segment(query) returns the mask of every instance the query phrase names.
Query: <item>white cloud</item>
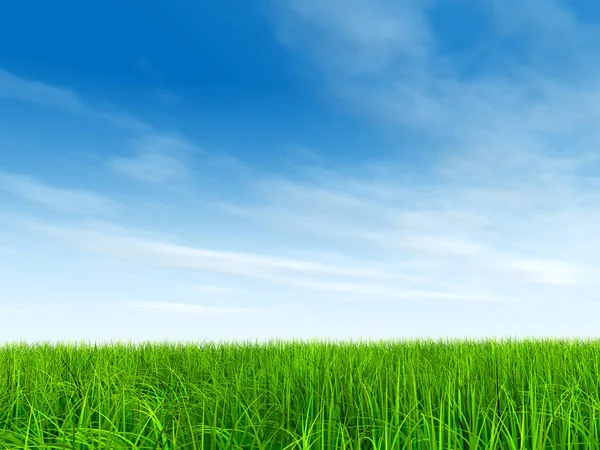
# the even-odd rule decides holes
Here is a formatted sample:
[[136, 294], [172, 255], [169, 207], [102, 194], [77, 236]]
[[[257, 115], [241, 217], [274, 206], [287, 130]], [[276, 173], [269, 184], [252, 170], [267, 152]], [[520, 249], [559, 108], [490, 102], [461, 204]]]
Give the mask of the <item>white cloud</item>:
[[591, 269], [579, 264], [571, 264], [559, 261], [534, 259], [532, 260], [520, 260], [509, 263], [507, 267], [521, 273], [528, 279], [536, 283], [559, 286], [576, 286], [580, 284], [592, 281], [600, 275], [600, 268]]
[[151, 182], [167, 182], [184, 178], [188, 175], [188, 167], [183, 161], [184, 157], [196, 150], [192, 144], [181, 138], [148, 135], [134, 141], [135, 157], [116, 157], [109, 161], [109, 167], [118, 172], [139, 180]]
[[97, 214], [112, 214], [118, 210], [119, 206], [117, 202], [92, 192], [74, 189], [67, 189], [59, 188], [42, 183], [33, 178], [23, 175], [0, 172], [0, 188], [16, 196], [25, 200], [43, 205], [47, 207], [70, 213]]
[[458, 288], [454, 286], [450, 289], [439, 291], [428, 289], [424, 284], [423, 289], [406, 289], [406, 283], [399, 280], [395, 283], [380, 283], [369, 282], [318, 280], [314, 278], [270, 276], [266, 275], [262, 277], [275, 284], [291, 287], [305, 291], [311, 291], [320, 295], [337, 294], [342, 295], [342, 297], [328, 299], [334, 301], [348, 303], [358, 302], [363, 303], [375, 303], [404, 300], [413, 301], [438, 299], [481, 302], [496, 301], [493, 295], [482, 291], [476, 292]]
[[592, 31], [577, 21], [571, 12], [567, 10], [561, 2], [556, 0], [493, 0], [487, 4], [490, 9], [499, 35], [505, 37], [519, 35], [535, 40], [535, 45], [542, 45], [545, 51], [548, 51], [547, 44], [552, 41], [559, 46], [563, 44], [557, 38], [563, 41], [567, 41], [569, 45], [574, 45], [573, 39], [582, 43], [580, 38]]
[[390, 2], [378, 0], [350, 0], [346, 1], [326, 0], [291, 0], [276, 4], [273, 20], [276, 31], [282, 42], [295, 48], [308, 49], [310, 55], [332, 72], [341, 71], [352, 73], [375, 73], [389, 67], [399, 55], [417, 58], [421, 58], [429, 52], [432, 37], [422, 10], [424, 2], [420, 1], [408, 2]]
[[[461, 78], [456, 67], [437, 48], [435, 34], [429, 23], [427, 13], [432, 2], [406, 2], [355, 0], [341, 4], [333, 0], [303, 2], [289, 0], [280, 4], [274, 17], [274, 27], [286, 45], [293, 41], [294, 48], [309, 56], [325, 76], [327, 90], [355, 111], [366, 112], [394, 123], [402, 123], [422, 128], [426, 133], [447, 139], [458, 139], [457, 145], [484, 147], [500, 136], [506, 137], [526, 131], [555, 131], [567, 129], [574, 120], [594, 124], [597, 116], [598, 84], [594, 75], [599, 66], [593, 59], [599, 30], [578, 22], [559, 2], [532, 0], [493, 3], [487, 10], [492, 14], [500, 31], [505, 34], [529, 32], [526, 36], [532, 60], [525, 63], [514, 59], [503, 60], [504, 73], [483, 71], [468, 79]], [[551, 73], [545, 57], [551, 51], [566, 46], [561, 57], [570, 63], [562, 66], [558, 77], [555, 64]], [[502, 38], [491, 42], [487, 56], [501, 55]], [[381, 36], [381, 30], [389, 30]]]
[[374, 278], [378, 280], [387, 279], [402, 279], [402, 275], [370, 267], [366, 264], [356, 267], [334, 265], [311, 261], [291, 259], [248, 253], [212, 250], [172, 244], [160, 241], [136, 238], [140, 233], [136, 230], [129, 230], [128, 234], [97, 231], [93, 227], [70, 229], [32, 222], [27, 225], [33, 228], [69, 240], [90, 250], [122, 258], [166, 266], [221, 272], [267, 279], [269, 274], [285, 272], [309, 274]]
[[0, 313], [3, 314], [7, 314], [24, 315], [28, 315], [32, 313], [32, 311], [31, 310], [13, 309], [0, 309]]
[[0, 256], [21, 256], [25, 254], [21, 249], [10, 246], [0, 245]]
[[138, 57], [136, 61], [136, 68], [141, 71], [149, 75], [155, 79], [162, 79], [162, 73], [151, 64], [149, 62], [146, 58]]
[[35, 81], [23, 79], [12, 74], [5, 70], [0, 69], [0, 98], [10, 98], [35, 103], [41, 106], [52, 108], [67, 110], [73, 112], [83, 112], [86, 108], [77, 95], [73, 91], [63, 88], [59, 88]]
[[152, 129], [149, 125], [123, 112], [93, 107], [83, 101], [77, 93], [72, 90], [47, 84], [17, 76], [0, 68], [0, 98], [14, 99], [31, 103], [47, 108], [56, 109], [78, 114], [82, 114], [98, 118], [119, 127], [138, 132], [146, 132]]
[[171, 135], [157, 133], [150, 125], [127, 113], [113, 108], [93, 106], [86, 102], [73, 90], [54, 86], [16, 76], [7, 71], [0, 69], [0, 98], [11, 98], [36, 104], [45, 107], [93, 117], [129, 131], [137, 135], [132, 141], [135, 155], [131, 157], [120, 157], [112, 158], [108, 163], [109, 167], [118, 172], [139, 180], [153, 182], [166, 182], [184, 178], [188, 175], [189, 169], [185, 162], [186, 157], [192, 154], [201, 152], [194, 145], [182, 138]]
[[209, 307], [186, 303], [158, 301], [131, 301], [118, 306], [120, 308], [127, 307], [153, 309], [168, 313], [170, 312], [175, 313], [197, 314], [202, 315], [216, 315], [245, 314], [257, 311], [259, 309], [247, 308], [219, 307]]
[[386, 269], [376, 262], [363, 261], [357, 262], [349, 258], [336, 264], [329, 264], [315, 261], [294, 259], [247, 253], [208, 250], [133, 237], [141, 234], [133, 230], [124, 233], [108, 233], [106, 229], [97, 230], [92, 226], [81, 226], [76, 229], [36, 223], [22, 223], [22, 225], [61, 239], [91, 253], [134, 262], [141, 265], [189, 270], [207, 273], [220, 273], [231, 277], [254, 280], [271, 285], [282, 286], [295, 291], [299, 290], [343, 296], [341, 301], [373, 302], [394, 300], [429, 299], [449, 299], [473, 301], [488, 301], [493, 297], [481, 291], [436, 283], [432, 285], [429, 279], [415, 275], [401, 265], [387, 265]]
[[192, 285], [191, 287], [194, 291], [199, 292], [213, 294], [237, 294], [245, 292], [239, 289], [235, 289], [228, 287], [218, 286], [196, 285]]

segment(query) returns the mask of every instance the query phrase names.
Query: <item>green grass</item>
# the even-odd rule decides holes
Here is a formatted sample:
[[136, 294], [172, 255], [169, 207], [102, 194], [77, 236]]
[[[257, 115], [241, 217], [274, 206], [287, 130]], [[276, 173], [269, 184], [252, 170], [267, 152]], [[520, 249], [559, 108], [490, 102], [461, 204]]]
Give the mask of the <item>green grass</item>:
[[508, 340], [337, 342], [272, 341], [267, 344], [238, 343], [200, 344], [163, 343], [94, 345], [90, 344], [8, 344], [0, 348], [0, 449], [274, 449], [322, 450], [331, 449], [488, 449], [493, 450], [600, 449], [600, 341]]

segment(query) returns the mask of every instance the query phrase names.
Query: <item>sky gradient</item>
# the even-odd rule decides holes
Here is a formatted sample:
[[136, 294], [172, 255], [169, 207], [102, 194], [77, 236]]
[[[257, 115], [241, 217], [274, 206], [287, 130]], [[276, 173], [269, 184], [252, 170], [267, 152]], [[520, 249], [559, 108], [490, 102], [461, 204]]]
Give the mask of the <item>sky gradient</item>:
[[226, 1], [34, 2], [24, 0], [6, 5], [0, 19], [0, 341], [196, 341], [290, 339], [375, 339], [493, 337], [596, 337], [600, 332], [600, 6], [593, 2], [541, 0], [441, 1], [328, 0]]

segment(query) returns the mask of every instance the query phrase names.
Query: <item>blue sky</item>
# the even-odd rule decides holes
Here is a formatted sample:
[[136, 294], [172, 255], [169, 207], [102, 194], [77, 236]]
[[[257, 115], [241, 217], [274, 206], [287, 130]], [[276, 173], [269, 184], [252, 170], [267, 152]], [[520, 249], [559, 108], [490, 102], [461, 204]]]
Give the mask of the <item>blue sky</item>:
[[540, 0], [442, 1], [327, 0], [118, 2], [11, 2], [0, 18], [0, 341], [153, 340], [377, 339], [530, 336], [584, 337], [597, 335], [600, 306], [600, 186], [599, 173], [600, 65], [600, 7], [593, 2]]

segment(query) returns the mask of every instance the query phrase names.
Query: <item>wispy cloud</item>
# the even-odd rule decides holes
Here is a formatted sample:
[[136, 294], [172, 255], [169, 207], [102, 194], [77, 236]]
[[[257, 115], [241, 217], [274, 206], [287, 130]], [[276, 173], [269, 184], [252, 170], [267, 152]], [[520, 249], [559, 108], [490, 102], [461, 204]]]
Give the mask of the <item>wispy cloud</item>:
[[[158, 267], [167, 267], [253, 279], [275, 286], [315, 293], [332, 301], [359, 302], [420, 301], [435, 300], [488, 302], [524, 300], [520, 297], [510, 299], [502, 296], [502, 287], [512, 289], [519, 286], [521, 291], [535, 292], [536, 286], [547, 286], [581, 288], [592, 288], [598, 284], [600, 269], [599, 265], [540, 258], [523, 258], [523, 252], [502, 251], [494, 246], [466, 250], [441, 245], [437, 242], [409, 242], [396, 247], [387, 245], [388, 252], [378, 255], [395, 255], [395, 262], [382, 263], [380, 259], [364, 260], [358, 264], [350, 258], [336, 264], [236, 252], [217, 251], [172, 244], [163, 241], [135, 238], [141, 234], [134, 230], [107, 233], [106, 229], [80, 227], [76, 229], [28, 223], [30, 227], [63, 239], [93, 253]], [[419, 226], [430, 216], [431, 224], [435, 228], [435, 215], [420, 213], [418, 221], [414, 215], [406, 225]], [[461, 257], [459, 265], [447, 265], [456, 256]], [[398, 240], [406, 239], [399, 233]], [[445, 223], [452, 229], [452, 222]]]
[[155, 79], [162, 79], [163, 76], [161, 72], [152, 65], [147, 59], [142, 57], [138, 57], [136, 61], [136, 68], [141, 71], [149, 75]]
[[338, 1], [300, 0], [290, 0], [275, 4], [273, 18], [275, 29], [282, 42], [296, 49], [304, 50], [328, 71], [329, 75], [339, 76], [350, 73], [373, 74], [389, 67], [399, 55], [408, 56], [419, 59], [428, 53], [433, 41], [423, 9], [425, 2], [421, 1], [407, 2], [350, 0], [342, 3]]
[[260, 311], [260, 309], [248, 308], [220, 307], [210, 307], [188, 303], [152, 301], [131, 301], [118, 305], [117, 309], [123, 309], [128, 307], [155, 310], [165, 313], [179, 313], [203, 315], [218, 315], [245, 314]]
[[58, 188], [41, 182], [31, 177], [22, 175], [0, 172], [0, 188], [19, 198], [61, 211], [71, 213], [110, 215], [115, 213], [119, 208], [119, 204], [115, 201], [98, 194], [82, 190]]
[[67, 89], [54, 87], [37, 81], [24, 79], [16, 76], [5, 70], [0, 69], [0, 98], [10, 98], [30, 102], [45, 107], [60, 109], [75, 112], [84, 112], [86, 108], [77, 95], [72, 91]]
[[[573, 202], [555, 203], [545, 197], [542, 190], [536, 195], [515, 192], [513, 200], [501, 195], [502, 190], [450, 187], [414, 187], [412, 200], [399, 196], [396, 200], [377, 201], [368, 195], [377, 182], [361, 193], [355, 186], [341, 184], [329, 188], [323, 196], [314, 185], [297, 184], [293, 189], [273, 189], [271, 196], [260, 188], [261, 197], [252, 205], [234, 205], [231, 209], [223, 208], [226, 212], [307, 238], [320, 235], [326, 236], [330, 246], [352, 243], [356, 250], [361, 242], [370, 244], [370, 253], [376, 259], [400, 261], [407, 267], [413, 266], [416, 274], [424, 276], [433, 285], [442, 280], [455, 280], [456, 284], [467, 286], [480, 285], [488, 292], [501, 291], [503, 285], [525, 282], [532, 285], [595, 286], [600, 267], [589, 256], [600, 249], [600, 239], [595, 237], [594, 227], [600, 224], [600, 216], [589, 213], [596, 201], [595, 194], [587, 200], [580, 195], [578, 201], [573, 192]], [[289, 194], [304, 191], [311, 201]], [[536, 203], [546, 203], [544, 210], [535, 209]], [[573, 212], [579, 203], [579, 213]], [[556, 185], [553, 192], [560, 192]]]
[[59, 238], [89, 252], [157, 267], [184, 269], [207, 273], [219, 273], [235, 278], [255, 280], [271, 285], [323, 294], [338, 295], [332, 301], [340, 301], [340, 296], [346, 301], [373, 302], [408, 299], [440, 299], [474, 301], [491, 301], [494, 297], [481, 291], [440, 283], [433, 286], [430, 279], [414, 274], [401, 264], [384, 266], [376, 261], [354, 261], [350, 258], [335, 265], [313, 260], [305, 260], [237, 252], [218, 251], [173, 244], [162, 241], [136, 238], [140, 233], [133, 230], [123, 233], [111, 233], [88, 226], [81, 226], [76, 229], [23, 221], [22, 225]]
[[2, 314], [13, 315], [11, 314], [20, 315], [29, 315], [33, 312], [31, 310], [15, 309], [0, 309], [0, 313]]
[[[280, 4], [274, 17], [274, 25], [284, 42], [310, 57], [326, 76], [326, 88], [335, 96], [353, 107], [390, 121], [421, 127], [429, 133], [440, 134], [446, 138], [471, 139], [470, 145], [478, 145], [486, 133], [494, 130], [494, 138], [506, 131], [564, 130], [573, 119], [591, 123], [590, 112], [596, 112], [597, 83], [589, 84], [593, 79], [589, 64], [597, 71], [599, 66], [591, 60], [600, 30], [580, 22], [559, 2], [531, 0], [516, 2], [491, 2], [487, 9], [497, 27], [495, 40], [490, 43], [487, 58], [502, 58], [504, 71], [487, 72], [484, 67], [476, 67], [476, 75], [468, 78], [462, 77], [458, 67], [440, 52], [437, 39], [428, 19], [428, 9], [434, 5], [427, 1], [403, 2], [354, 0], [341, 9], [336, 1], [304, 2], [289, 0]], [[520, 34], [532, 60], [527, 62], [511, 58], [501, 51], [502, 40], [514, 33]], [[563, 47], [562, 56], [571, 62], [558, 75], [556, 70], [549, 74], [547, 58], [554, 56], [548, 47], [556, 50]], [[589, 82], [582, 86], [565, 83], [567, 79]], [[558, 107], [566, 100], [566, 108]]]
[[549, 51], [548, 44], [558, 36], [562, 36], [567, 46], [584, 43], [584, 38], [594, 31], [584, 24], [580, 23], [566, 7], [566, 3], [556, 0], [527, 0], [523, 1], [511, 0], [506, 1], [494, 0], [488, 4], [492, 14], [498, 35], [502, 37], [526, 35], [527, 39], [532, 40], [535, 46], [542, 46], [545, 52]]
[[130, 114], [108, 107], [92, 106], [81, 98], [75, 91], [19, 77], [0, 68], [0, 98], [11, 98], [36, 104], [48, 108], [61, 110], [93, 117], [134, 133], [136, 137], [131, 139], [134, 155], [111, 158], [107, 163], [110, 168], [120, 173], [142, 181], [155, 182], [167, 182], [185, 178], [189, 170], [185, 161], [189, 156], [201, 152], [198, 148], [183, 138], [171, 134], [159, 133], [150, 125]]
[[184, 178], [188, 175], [188, 168], [183, 159], [193, 152], [197, 154], [199, 150], [189, 142], [180, 138], [152, 135], [148, 135], [133, 142], [136, 155], [132, 157], [115, 157], [109, 161], [109, 167], [118, 172], [139, 180], [151, 182], [167, 182]]
[[[15, 247], [11, 246], [0, 245], [0, 256], [21, 256], [27, 253]], [[4, 238], [4, 236], [1, 237]]]
[[192, 290], [196, 292], [221, 295], [234, 294], [238, 294], [246, 292], [240, 289], [236, 289], [228, 287], [220, 286], [198, 285], [195, 284], [191, 286]]
[[272, 274], [290, 272], [294, 273], [335, 275], [384, 279], [403, 278], [401, 275], [379, 269], [365, 267], [364, 263], [361, 267], [340, 266], [316, 262], [238, 252], [211, 250], [172, 244], [160, 241], [135, 238], [139, 233], [133, 229], [128, 233], [113, 233], [109, 234], [104, 231], [95, 231], [93, 227], [86, 229], [68, 229], [45, 224], [29, 223], [28, 225], [41, 231], [56, 235], [94, 250], [115, 256], [149, 262], [153, 264], [165, 265], [202, 270], [223, 272], [262, 278]]
[[128, 114], [108, 108], [92, 107], [86, 102], [73, 90], [55, 86], [17, 76], [0, 68], [0, 98], [9, 98], [36, 104], [43, 107], [65, 111], [78, 114], [82, 114], [97, 118], [122, 128], [137, 132], [146, 132], [152, 130], [151, 126]]

